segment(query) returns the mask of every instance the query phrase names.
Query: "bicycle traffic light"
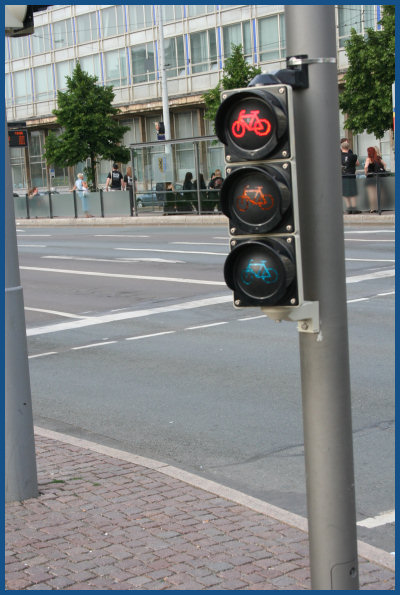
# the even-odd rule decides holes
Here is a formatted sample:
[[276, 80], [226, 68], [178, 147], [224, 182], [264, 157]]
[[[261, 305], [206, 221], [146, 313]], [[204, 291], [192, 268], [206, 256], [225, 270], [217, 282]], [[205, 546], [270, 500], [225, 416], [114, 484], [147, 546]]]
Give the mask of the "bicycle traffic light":
[[236, 307], [261, 306], [269, 315], [275, 307], [285, 307], [280, 312], [281, 318], [285, 318], [285, 308], [301, 307], [304, 302], [302, 276], [296, 168], [294, 138], [292, 88], [288, 85], [276, 84], [226, 91], [222, 92], [222, 102], [217, 112], [215, 125], [218, 138], [225, 144], [226, 178], [221, 189], [221, 205], [223, 213], [229, 218], [230, 240], [231, 251], [226, 260], [224, 270], [225, 281], [234, 294], [234, 303]]

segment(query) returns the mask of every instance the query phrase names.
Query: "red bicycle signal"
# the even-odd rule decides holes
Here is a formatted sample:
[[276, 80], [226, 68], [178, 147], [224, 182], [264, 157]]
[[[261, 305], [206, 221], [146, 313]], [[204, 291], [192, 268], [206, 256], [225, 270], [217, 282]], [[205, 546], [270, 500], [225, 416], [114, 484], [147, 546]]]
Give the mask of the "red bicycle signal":
[[258, 136], [267, 136], [271, 131], [271, 122], [267, 119], [263, 118], [259, 118], [258, 113], [259, 115], [260, 110], [251, 110], [248, 114], [245, 109], [244, 109], [239, 112], [238, 119], [233, 122], [232, 127], [232, 134], [237, 138], [241, 138], [245, 135], [246, 131], [253, 132]]

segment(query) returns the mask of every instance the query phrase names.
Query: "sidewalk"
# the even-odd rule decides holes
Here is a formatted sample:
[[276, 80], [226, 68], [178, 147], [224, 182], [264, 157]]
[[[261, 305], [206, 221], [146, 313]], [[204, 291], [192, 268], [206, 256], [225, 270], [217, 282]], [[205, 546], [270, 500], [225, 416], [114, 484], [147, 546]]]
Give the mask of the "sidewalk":
[[[298, 590], [310, 589], [307, 524], [303, 518], [221, 485], [162, 463], [40, 428], [35, 428], [36, 450], [40, 496], [26, 501], [6, 504], [6, 562], [5, 583], [8, 590]], [[394, 558], [386, 552], [359, 542], [360, 589], [395, 590]]]
[[[207, 224], [224, 225], [228, 226], [228, 218], [222, 214], [202, 215], [186, 214], [188, 215], [176, 215], [166, 216], [150, 214], [144, 214], [137, 217], [121, 216], [110, 217], [76, 218], [64, 218], [58, 217], [51, 219], [44, 218], [26, 219], [16, 219], [16, 226], [35, 226], [39, 227], [44, 226], [104, 226], [117, 225], [117, 226], [128, 225], [138, 226], [145, 225], [198, 225]], [[391, 224], [395, 225], [395, 212], [385, 212], [382, 215], [365, 213], [358, 215], [344, 215], [344, 224], [382, 224], [386, 225]]]

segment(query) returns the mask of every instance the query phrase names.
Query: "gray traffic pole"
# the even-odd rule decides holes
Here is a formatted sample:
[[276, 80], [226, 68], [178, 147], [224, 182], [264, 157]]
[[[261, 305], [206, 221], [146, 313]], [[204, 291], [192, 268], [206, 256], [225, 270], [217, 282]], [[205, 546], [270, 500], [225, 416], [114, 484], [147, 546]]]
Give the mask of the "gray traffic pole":
[[287, 56], [307, 56], [309, 88], [294, 91], [295, 135], [305, 299], [319, 302], [320, 334], [300, 332], [300, 352], [310, 558], [312, 590], [355, 590], [359, 588], [356, 525], [351, 410], [343, 222], [341, 190], [338, 88], [336, 59], [335, 10], [334, 5], [287, 5], [285, 9]]
[[5, 262], [5, 498], [6, 502], [26, 499], [38, 496], [37, 475], [34, 438], [32, 409], [24, 308], [23, 293], [20, 281], [16, 234], [14, 206], [11, 179], [11, 168], [6, 123], [5, 150], [5, 251], [6, 255]]

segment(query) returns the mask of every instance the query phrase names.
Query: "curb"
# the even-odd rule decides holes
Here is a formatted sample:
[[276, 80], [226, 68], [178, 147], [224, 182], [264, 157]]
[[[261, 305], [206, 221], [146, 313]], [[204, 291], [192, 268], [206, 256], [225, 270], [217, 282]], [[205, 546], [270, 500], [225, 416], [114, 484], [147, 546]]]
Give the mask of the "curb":
[[[228, 223], [227, 217], [223, 215], [175, 215], [166, 217], [149, 215], [150, 216], [131, 217], [127, 216], [119, 217], [120, 216], [104, 218], [100, 217], [84, 218], [54, 218], [16, 219], [16, 226], [37, 226], [41, 227], [54, 226], [70, 226], [74, 227], [87, 226], [121, 226], [130, 225], [134, 226], [157, 225], [161, 226], [168, 225], [195, 225], [212, 224], [219, 225]], [[359, 215], [343, 215], [344, 223], [366, 224], [395, 224], [395, 213], [391, 212], [386, 214], [378, 215], [368, 213], [364, 213]]]
[[[308, 534], [308, 524], [307, 519], [231, 488], [162, 462], [130, 453], [65, 434], [35, 426], [34, 429], [35, 433], [43, 437], [55, 440], [138, 465], [151, 469], [198, 488], [272, 518]], [[358, 554], [365, 559], [395, 572], [395, 558], [387, 552], [358, 540]]]

